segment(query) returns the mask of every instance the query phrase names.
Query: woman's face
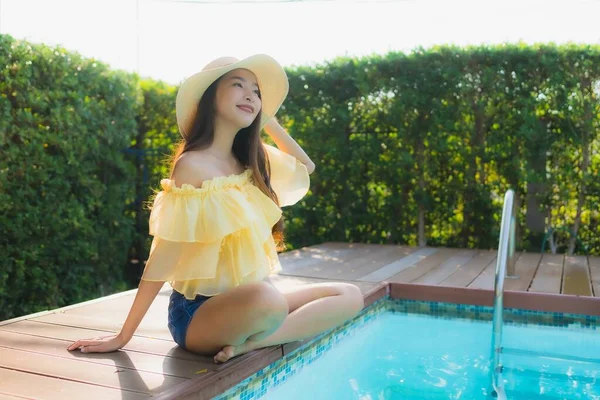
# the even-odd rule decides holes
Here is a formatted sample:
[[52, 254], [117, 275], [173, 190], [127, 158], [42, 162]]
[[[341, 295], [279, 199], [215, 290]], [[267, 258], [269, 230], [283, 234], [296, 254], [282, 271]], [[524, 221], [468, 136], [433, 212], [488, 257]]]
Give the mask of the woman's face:
[[216, 118], [222, 118], [240, 129], [250, 126], [257, 116], [260, 110], [262, 105], [260, 93], [255, 75], [251, 72], [244, 69], [238, 69], [230, 72], [223, 76], [218, 84], [216, 94]]

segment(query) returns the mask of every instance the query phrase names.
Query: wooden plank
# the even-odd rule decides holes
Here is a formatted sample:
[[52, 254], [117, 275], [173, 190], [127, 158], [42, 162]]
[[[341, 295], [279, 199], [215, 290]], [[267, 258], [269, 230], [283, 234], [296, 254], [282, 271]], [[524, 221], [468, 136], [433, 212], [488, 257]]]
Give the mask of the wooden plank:
[[559, 294], [561, 289], [561, 285], [564, 261], [564, 255], [543, 254], [542, 259], [529, 289], [530, 292], [554, 293]]
[[282, 266], [282, 273], [291, 273], [296, 270], [309, 267], [321, 263], [342, 258], [346, 258], [357, 250], [357, 244], [350, 243], [328, 242], [321, 244], [308, 247], [279, 254], [279, 259]]
[[2, 368], [0, 368], [0, 380], [1, 384], [0, 391], [7, 395], [19, 396], [22, 398], [31, 398], [49, 400], [82, 399], [89, 400], [129, 400], [148, 399], [147, 395], [142, 394], [119, 389], [110, 388], [54, 378], [45, 376]]
[[326, 278], [332, 280], [353, 280], [363, 276], [397, 259], [398, 255], [413, 253], [417, 248], [406, 248], [401, 246], [373, 244], [363, 244], [353, 253], [346, 259], [342, 259], [340, 263], [335, 265], [331, 265], [324, 268], [320, 268], [321, 265], [316, 266], [320, 270], [309, 273], [311, 277], [320, 278]]
[[479, 252], [475, 250], [463, 250], [448, 259], [441, 264], [412, 282], [418, 284], [437, 285], [469, 262]]
[[335, 251], [340, 251], [351, 250], [354, 245], [353, 243], [341, 242], [324, 242], [318, 244], [307, 246], [297, 249], [285, 251], [279, 254], [279, 259], [289, 262], [293, 262], [297, 260], [304, 259], [306, 255], [313, 253], [321, 254], [328, 253]]
[[[189, 380], [185, 383], [169, 389], [156, 396], [156, 400], [188, 399], [203, 400], [211, 400], [223, 393], [229, 388], [235, 385], [282, 358], [282, 348], [279, 346], [271, 346], [260, 351], [248, 353], [223, 365], [218, 371], [205, 375], [200, 379], [195, 379]], [[254, 399], [254, 395], [241, 397], [243, 399]]]
[[481, 272], [472, 282], [467, 285], [468, 288], [477, 289], [494, 290], [495, 280], [495, 272], [497, 260], [494, 256], [494, 261], [488, 264]]
[[460, 287], [466, 287], [474, 281], [482, 272], [485, 268], [491, 264], [495, 265], [495, 261], [497, 252], [493, 251], [480, 251], [479, 253], [464, 265], [459, 268], [453, 273], [438, 284], [441, 286]]
[[[371, 261], [378, 258], [392, 250], [395, 246], [391, 245], [373, 244], [362, 244], [352, 256], [346, 259], [339, 265], [334, 268], [327, 270], [327, 274], [322, 276], [329, 279], [350, 279], [345, 277], [349, 272], [358, 267], [362, 267]], [[315, 275], [317, 278], [319, 275]]]
[[[64, 312], [72, 309], [97, 303], [124, 296], [135, 296], [137, 289], [132, 289], [122, 292], [116, 293], [103, 297], [97, 298], [82, 302], [73, 304], [63, 307], [56, 309], [48, 310], [17, 317], [8, 320], [0, 321], [0, 326], [12, 323], [45, 315], [52, 313], [60, 312]], [[169, 284], [165, 282], [159, 293], [166, 291], [170, 293], [172, 289]]]
[[362, 277], [358, 278], [358, 280], [363, 281], [380, 282], [391, 278], [405, 269], [412, 267], [438, 251], [436, 248], [427, 248], [427, 247], [418, 250], [389, 264], [385, 265], [378, 269]]
[[[31, 320], [36, 321], [56, 324], [66, 326], [103, 331], [107, 334], [120, 332], [125, 319], [98, 318], [91, 316], [74, 315], [65, 313], [57, 313], [45, 315]], [[136, 331], [136, 336], [155, 339], [172, 340], [171, 335], [165, 323], [153, 322], [145, 318]]]
[[[439, 266], [448, 259], [460, 253], [460, 249], [448, 248], [440, 248], [436, 251], [431, 253], [428, 256], [424, 257], [417, 262], [405, 268], [401, 271], [393, 276], [388, 280], [391, 282], [412, 282]], [[406, 258], [412, 257], [410, 256]]]
[[[41, 322], [24, 320], [16, 323], [0, 326], [0, 331], [7, 331], [45, 338], [66, 340], [72, 342], [81, 339], [91, 338], [108, 335], [110, 332], [87, 329]], [[204, 358], [196, 354], [183, 350], [171, 340], [160, 340], [142, 337], [133, 336], [128, 344], [122, 349], [128, 351], [133, 351], [171, 357], [186, 360], [201, 362], [205, 359], [212, 362], [212, 359], [208, 357]]]
[[[504, 284], [505, 290], [522, 291], [527, 291], [537, 268], [542, 257], [540, 253], [534, 253], [522, 252], [516, 254], [515, 271], [517, 278], [506, 277]], [[467, 286], [468, 288], [494, 290], [495, 281], [496, 259], [494, 258], [493, 262], [489, 264], [473, 282]]]
[[[147, 394], [158, 393], [172, 386], [183, 383], [187, 380], [182, 378], [112, 366], [103, 365], [59, 357], [0, 347], [0, 367], [36, 374], [44, 375], [89, 384], [127, 390]], [[79, 353], [83, 358], [89, 355]]]
[[592, 291], [590, 273], [587, 256], [567, 256], [565, 258], [562, 282], [562, 293], [566, 294], [584, 296], [592, 296]]
[[86, 368], [91, 364], [99, 364], [122, 368], [137, 369], [135, 370], [186, 378], [191, 378], [197, 375], [196, 372], [206, 369], [207, 365], [202, 363], [178, 359], [165, 359], [165, 357], [151, 354], [135, 352], [119, 351], [101, 354], [97, 353], [82, 354], [78, 351], [68, 351], [67, 348], [73, 341], [46, 338], [5, 331], [0, 331], [0, 348], [8, 348], [27, 352], [80, 361], [87, 363], [81, 367]]
[[341, 274], [332, 276], [332, 279], [340, 278], [346, 280], [356, 280], [377, 270], [385, 266], [395, 262], [416, 252], [419, 249], [415, 247], [409, 247], [390, 245], [385, 245], [386, 247], [381, 251], [368, 257], [353, 259], [345, 265], [345, 269]]
[[[127, 296], [123, 296], [108, 300], [87, 305], [64, 311], [63, 314], [75, 315], [79, 315], [101, 319], [112, 319], [124, 322], [132, 306], [136, 293], [132, 293]], [[163, 325], [166, 329], [167, 325], [168, 306], [171, 290], [159, 292], [151, 304], [141, 324], [146, 323], [147, 326], [152, 326]], [[152, 321], [152, 324], [147, 324]]]
[[591, 278], [591, 283], [593, 292], [596, 297], [600, 297], [600, 257], [594, 257], [589, 257], [589, 261]]
[[506, 277], [505, 282], [504, 290], [521, 291], [527, 291], [531, 284], [534, 275], [540, 264], [542, 257], [542, 253], [535, 253], [523, 252], [518, 257], [515, 264], [515, 272], [517, 278]]
[[[65, 311], [59, 310], [29, 319], [34, 321], [52, 323], [115, 333], [119, 332], [126, 319], [135, 297], [135, 292], [126, 296], [122, 296], [70, 309]], [[137, 336], [168, 340], [172, 339], [167, 327], [168, 319], [168, 303], [171, 290], [159, 292], [138, 328], [136, 332]]]
[[323, 252], [317, 255], [311, 255], [310, 262], [303, 262], [300, 267], [297, 264], [291, 268], [282, 266], [282, 270], [279, 274], [288, 275], [327, 278], [335, 271], [340, 268], [348, 261], [362, 252], [370, 252], [374, 250], [367, 245], [361, 244], [353, 244], [345, 250]]
[[[362, 244], [355, 244], [353, 253], [348, 253], [342, 257], [336, 257], [335, 260], [331, 259], [324, 263], [320, 263], [305, 267], [293, 270], [292, 272], [286, 272], [282, 273], [297, 276], [305, 276], [317, 278], [323, 278], [332, 279], [335, 277], [343, 275], [353, 265], [361, 265], [371, 258], [375, 257], [386, 250], [386, 246], [382, 245]], [[393, 246], [387, 246], [388, 249]]]

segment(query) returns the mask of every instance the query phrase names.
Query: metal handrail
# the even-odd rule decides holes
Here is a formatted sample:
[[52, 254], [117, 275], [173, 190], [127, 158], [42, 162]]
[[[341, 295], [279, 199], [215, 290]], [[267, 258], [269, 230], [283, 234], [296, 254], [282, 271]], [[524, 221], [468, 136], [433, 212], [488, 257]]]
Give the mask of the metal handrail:
[[491, 362], [492, 387], [498, 398], [505, 398], [502, 377], [502, 366], [500, 361], [503, 321], [503, 306], [504, 284], [505, 278], [509, 276], [515, 277], [515, 251], [516, 229], [516, 209], [514, 199], [514, 190], [508, 190], [505, 194], [503, 208], [500, 233], [495, 275], [494, 295], [493, 326], [491, 346], [491, 354], [490, 358]]

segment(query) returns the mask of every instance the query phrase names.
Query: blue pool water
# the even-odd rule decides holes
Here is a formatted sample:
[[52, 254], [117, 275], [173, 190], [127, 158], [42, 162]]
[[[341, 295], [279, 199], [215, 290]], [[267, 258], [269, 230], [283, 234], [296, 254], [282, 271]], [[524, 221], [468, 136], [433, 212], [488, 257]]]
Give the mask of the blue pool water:
[[[291, 376], [282, 384], [268, 391], [263, 398], [269, 400], [342, 399], [378, 400], [449, 399], [489, 399], [490, 385], [488, 369], [491, 329], [491, 322], [460, 319], [443, 319], [425, 315], [385, 312], [355, 331], [335, 345], [321, 357]], [[503, 345], [508, 348], [502, 358], [508, 399], [539, 399], [600, 399], [600, 330], [549, 327], [534, 325], [522, 326], [506, 325], [504, 333]]]

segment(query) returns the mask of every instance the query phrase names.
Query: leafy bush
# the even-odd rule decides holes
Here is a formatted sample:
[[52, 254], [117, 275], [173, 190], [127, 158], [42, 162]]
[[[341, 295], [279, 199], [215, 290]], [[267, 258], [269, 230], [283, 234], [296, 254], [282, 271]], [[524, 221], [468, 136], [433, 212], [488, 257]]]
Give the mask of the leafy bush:
[[132, 76], [112, 71], [104, 64], [61, 49], [17, 41], [6, 35], [0, 35], [0, 148], [2, 155], [0, 162], [0, 253], [2, 257], [0, 272], [0, 319], [60, 306], [100, 296], [124, 289], [123, 271], [134, 232], [134, 224], [123, 212], [135, 182], [133, 165], [121, 150], [128, 147], [136, 131], [137, 95], [137, 82]]

